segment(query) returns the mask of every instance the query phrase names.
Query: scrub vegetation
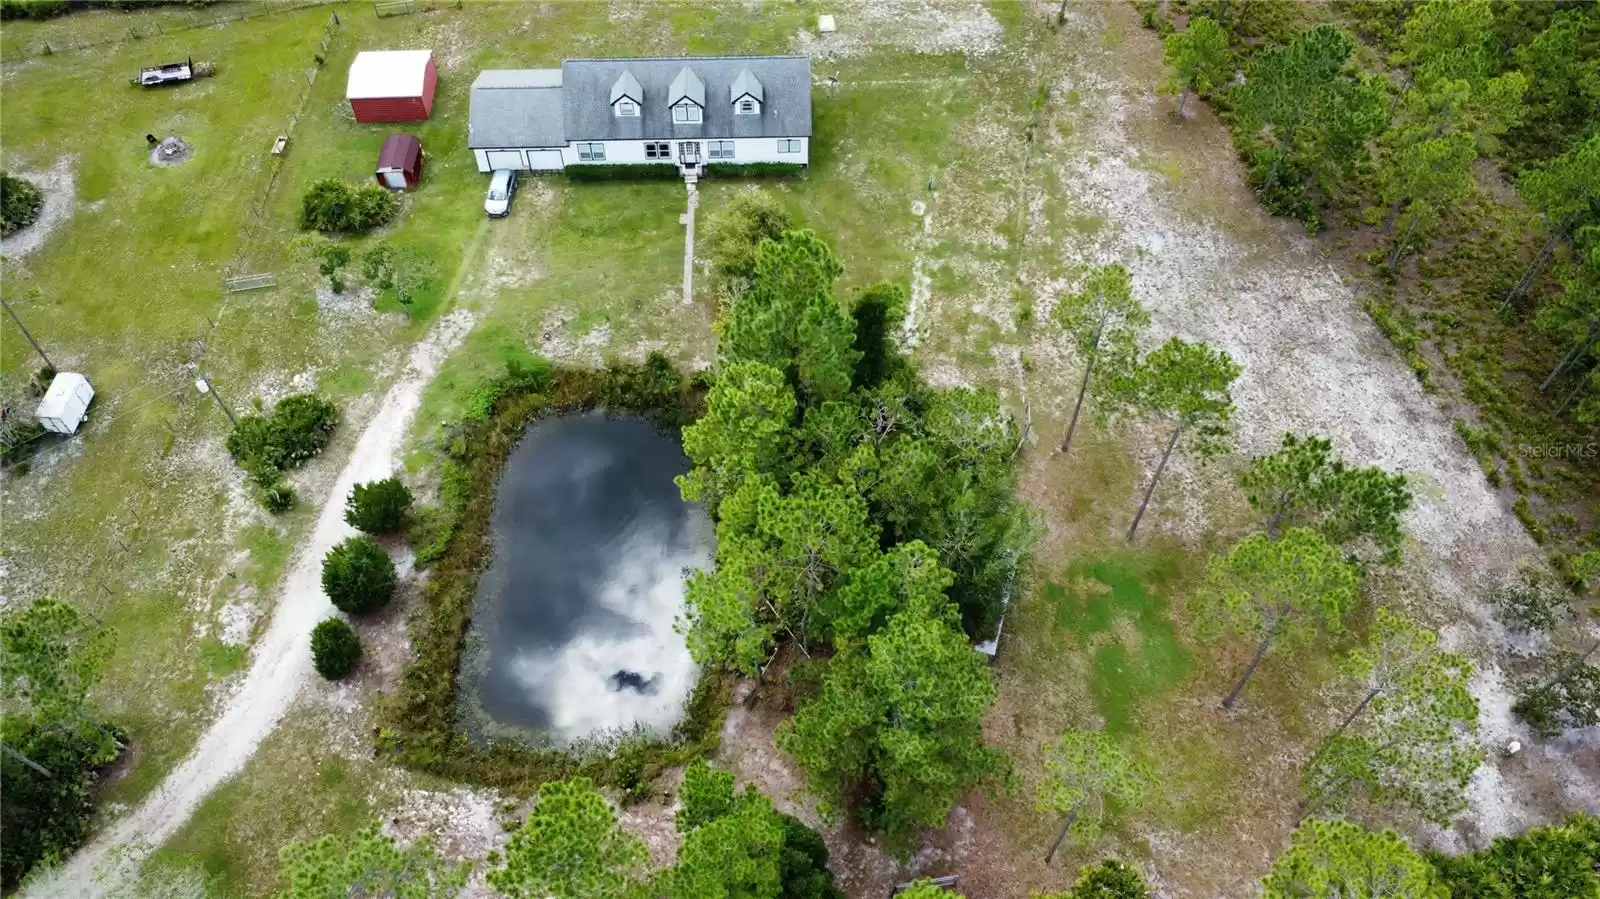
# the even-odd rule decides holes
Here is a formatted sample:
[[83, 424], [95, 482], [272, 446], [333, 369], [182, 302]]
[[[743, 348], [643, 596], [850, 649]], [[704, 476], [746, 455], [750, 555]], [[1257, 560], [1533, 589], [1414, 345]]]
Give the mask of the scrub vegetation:
[[1310, 231], [1331, 230], [1340, 248], [1369, 262], [1381, 285], [1367, 301], [1369, 310], [1429, 390], [1460, 400], [1471, 411], [1456, 421], [1492, 484], [1514, 491], [1518, 512], [1571, 587], [1593, 587], [1597, 541], [1594, 425], [1600, 421], [1600, 136], [1594, 126], [1600, 104], [1600, 9], [1593, 4], [1531, 4], [1482, 0], [1337, 2], [1327, 5], [1187, 0], [1170, 4], [1141, 3], [1146, 23], [1163, 31], [1175, 78], [1210, 99], [1228, 124], [1252, 187], [1268, 210], [1303, 221]]

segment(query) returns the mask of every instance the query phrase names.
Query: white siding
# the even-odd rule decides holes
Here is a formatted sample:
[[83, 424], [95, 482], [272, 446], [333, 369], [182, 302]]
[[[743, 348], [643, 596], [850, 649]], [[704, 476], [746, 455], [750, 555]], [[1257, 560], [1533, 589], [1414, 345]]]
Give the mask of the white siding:
[[[570, 165], [659, 163], [676, 165], [679, 140], [668, 141], [672, 155], [666, 160], [650, 159], [645, 156], [645, 144], [661, 141], [623, 140], [605, 142], [605, 159], [603, 163], [579, 160], [578, 141], [559, 149], [509, 148], [502, 150], [474, 150], [479, 172], [489, 172], [506, 164], [512, 157], [501, 154], [520, 153], [516, 169], [553, 172]], [[734, 138], [734, 157], [730, 159], [709, 159], [709, 138], [699, 139], [702, 164], [779, 163], [809, 165], [809, 138]], [[801, 150], [797, 153], [778, 153], [779, 140], [797, 140]], [[491, 165], [490, 154], [494, 154], [495, 165]]]

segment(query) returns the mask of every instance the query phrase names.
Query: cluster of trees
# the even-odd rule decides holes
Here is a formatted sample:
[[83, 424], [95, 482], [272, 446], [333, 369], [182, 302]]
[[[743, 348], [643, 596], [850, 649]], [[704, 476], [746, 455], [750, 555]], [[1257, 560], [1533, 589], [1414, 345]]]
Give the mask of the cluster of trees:
[[40, 190], [30, 181], [0, 171], [0, 236], [8, 236], [35, 221], [42, 207], [43, 199]]
[[399, 200], [393, 192], [375, 183], [353, 185], [331, 178], [315, 182], [302, 197], [300, 216], [300, 227], [305, 230], [339, 234], [362, 234], [388, 223], [399, 212]]
[[287, 511], [294, 503], [294, 492], [282, 478], [283, 472], [303, 466], [326, 447], [338, 425], [338, 412], [331, 403], [313, 394], [297, 394], [280, 399], [270, 414], [251, 413], [238, 418], [226, 440], [226, 449], [260, 491], [259, 498], [265, 507], [274, 512]]
[[[503, 850], [488, 856], [487, 883], [499, 896], [522, 899], [844, 899], [827, 866], [828, 851], [819, 834], [794, 817], [776, 811], [769, 798], [749, 788], [738, 794], [730, 774], [713, 771], [700, 761], [686, 769], [675, 825], [682, 839], [673, 866], [651, 871], [645, 845], [620, 827], [614, 809], [586, 778], [551, 781], [540, 787], [530, 812]], [[355, 895], [445, 899], [461, 894], [472, 863], [450, 863], [425, 839], [402, 848], [372, 827], [343, 840], [332, 836], [289, 845], [282, 853], [286, 899]]]
[[[1372, 566], [1398, 563], [1403, 539], [1401, 517], [1413, 502], [1404, 477], [1376, 467], [1355, 468], [1337, 457], [1327, 438], [1286, 434], [1276, 452], [1254, 458], [1239, 472], [1238, 483], [1256, 515], [1256, 531], [1213, 559], [1192, 607], [1198, 624], [1205, 631], [1229, 631], [1256, 643], [1255, 654], [1221, 704], [1231, 710], [1269, 652], [1296, 652], [1318, 637], [1343, 635], [1358, 609], [1361, 578]], [[1304, 813], [1341, 812], [1361, 803], [1401, 807], [1443, 823], [1464, 805], [1464, 787], [1483, 756], [1474, 741], [1477, 706], [1466, 686], [1472, 669], [1462, 657], [1439, 650], [1435, 634], [1387, 609], [1379, 609], [1368, 643], [1342, 661], [1354, 699], [1351, 710], [1304, 768]], [[1170, 454], [1180, 445], [1202, 462], [1231, 448], [1229, 388], [1240, 370], [1224, 353], [1175, 338], [1142, 357], [1137, 349], [1148, 315], [1132, 292], [1128, 272], [1113, 264], [1090, 272], [1081, 290], [1062, 299], [1053, 314], [1085, 367], [1062, 451], [1067, 452], [1091, 383], [1098, 384], [1096, 411], [1101, 418], [1132, 414], [1164, 419], [1171, 433], [1127, 535], [1132, 539]], [[1124, 808], [1138, 803], [1150, 774], [1102, 734], [1071, 732], [1047, 749], [1047, 776], [1037, 795], [1042, 810], [1065, 817], [1057, 847], [1072, 826], [1091, 832], [1098, 824], [1096, 811], [1108, 798]]]
[[88, 836], [96, 771], [117, 757], [123, 748], [121, 733], [112, 725], [95, 719], [88, 705], [88, 693], [100, 679], [116, 644], [116, 632], [73, 606], [47, 597], [28, 604], [10, 603], [0, 612], [0, 780], [4, 785], [4, 801], [0, 803], [0, 886], [11, 891], [35, 865], [56, 863], [77, 847]]
[[[1498, 161], [1515, 180], [1522, 197], [1544, 220], [1547, 238], [1519, 278], [1499, 300], [1503, 311], [1521, 300], [1536, 299], [1531, 321], [1563, 350], [1539, 391], [1560, 390], [1553, 402], [1558, 417], [1569, 411], [1583, 425], [1600, 421], [1600, 136], [1594, 111], [1600, 108], [1600, 8], [1593, 4], [1539, 4], [1462, 0], [1338, 4], [1363, 36], [1389, 54], [1390, 67], [1382, 72], [1364, 71], [1358, 63], [1357, 39], [1331, 23], [1261, 41], [1247, 41], [1252, 10], [1263, 12], [1269, 3], [1191, 2], [1188, 27], [1166, 38], [1166, 55], [1185, 102], [1190, 90], [1210, 95], [1223, 111], [1256, 191], [1271, 211], [1299, 218], [1315, 230], [1329, 211], [1369, 211], [1389, 243], [1384, 266], [1392, 273], [1406, 253], [1420, 250], [1445, 219], [1476, 191], [1473, 165], [1484, 156]], [[1535, 290], [1553, 265], [1556, 290]]]
[[979, 719], [996, 692], [990, 673], [970, 642], [992, 635], [1034, 529], [1014, 495], [1013, 464], [1021, 435], [992, 392], [972, 389], [934, 391], [921, 382], [896, 343], [905, 311], [905, 293], [895, 284], [868, 287], [845, 309], [832, 290], [843, 268], [825, 242], [810, 231], [770, 232], [788, 221], [762, 200], [745, 200], [718, 224], [718, 269], [728, 281], [728, 300], [718, 323], [719, 362], [703, 419], [684, 429], [684, 447], [695, 467], [678, 482], [685, 499], [707, 503], [717, 521], [717, 567], [692, 574], [687, 589], [687, 641], [697, 662], [756, 674], [784, 643], [821, 666], [814, 693], [803, 698], [778, 739], [807, 771], [808, 783], [830, 814], [850, 807], [864, 823], [903, 843], [921, 827], [939, 825], [962, 790], [1000, 770], [1000, 755], [982, 745]]
[[413, 247], [381, 241], [371, 244], [358, 254], [346, 244], [317, 233], [300, 235], [291, 243], [297, 256], [316, 265], [319, 275], [326, 279], [332, 293], [341, 294], [348, 287], [349, 267], [359, 269], [359, 278], [377, 294], [374, 301], [389, 297], [409, 314], [417, 301], [428, 291], [437, 286], [436, 268], [428, 256]]

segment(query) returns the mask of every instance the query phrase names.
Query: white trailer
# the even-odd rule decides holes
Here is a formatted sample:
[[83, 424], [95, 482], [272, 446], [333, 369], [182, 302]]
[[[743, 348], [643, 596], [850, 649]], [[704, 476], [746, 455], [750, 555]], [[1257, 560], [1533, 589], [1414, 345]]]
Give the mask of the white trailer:
[[56, 375], [36, 411], [36, 419], [47, 431], [72, 436], [86, 416], [88, 407], [95, 393], [86, 377], [81, 374], [69, 372], [61, 372]]

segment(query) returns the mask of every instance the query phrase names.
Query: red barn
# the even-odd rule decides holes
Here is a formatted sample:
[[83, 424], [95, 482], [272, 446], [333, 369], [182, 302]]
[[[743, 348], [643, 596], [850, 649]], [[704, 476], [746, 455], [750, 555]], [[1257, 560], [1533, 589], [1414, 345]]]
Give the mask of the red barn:
[[410, 51], [365, 51], [358, 54], [350, 67], [347, 85], [347, 96], [357, 122], [364, 123], [415, 121], [428, 119], [431, 114], [437, 83], [436, 69], [429, 50]]

